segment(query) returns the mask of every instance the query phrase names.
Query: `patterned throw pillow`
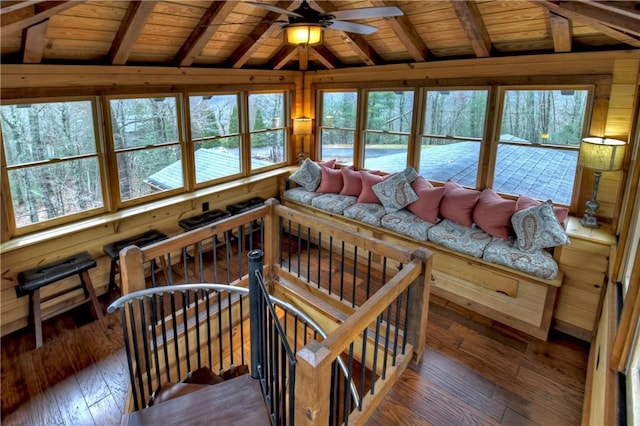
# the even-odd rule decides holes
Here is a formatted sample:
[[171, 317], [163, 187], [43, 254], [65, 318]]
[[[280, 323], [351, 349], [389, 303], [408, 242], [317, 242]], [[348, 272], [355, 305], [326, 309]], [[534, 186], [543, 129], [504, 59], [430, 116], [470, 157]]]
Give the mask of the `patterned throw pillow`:
[[321, 181], [321, 170], [320, 166], [314, 162], [308, 157], [302, 164], [299, 169], [290, 176], [290, 179], [300, 185], [305, 189], [312, 192], [318, 187]]
[[513, 214], [511, 221], [517, 237], [518, 246], [522, 251], [529, 252], [538, 249], [565, 245], [569, 244], [569, 240], [564, 230], [560, 225], [554, 213], [552, 203], [549, 201], [520, 211]]
[[403, 208], [407, 205], [416, 201], [417, 201], [418, 197], [407, 180], [404, 173], [397, 173], [382, 181], [372, 186], [372, 189], [381, 202], [388, 214], [389, 213], [393, 213]]

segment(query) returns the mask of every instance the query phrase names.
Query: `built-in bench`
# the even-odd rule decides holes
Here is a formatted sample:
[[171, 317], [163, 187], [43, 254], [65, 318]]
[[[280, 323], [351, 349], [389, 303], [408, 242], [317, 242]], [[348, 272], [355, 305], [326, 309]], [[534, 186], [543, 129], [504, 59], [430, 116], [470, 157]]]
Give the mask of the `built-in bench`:
[[[309, 191], [303, 187], [287, 188], [282, 195], [282, 203], [336, 221], [361, 233], [410, 248], [426, 247], [433, 251], [432, 293], [462, 306], [541, 339], [546, 339], [550, 328], [557, 291], [562, 283], [563, 275], [551, 253], [546, 250], [520, 250], [518, 242], [512, 237], [503, 239], [490, 235], [477, 226], [464, 226], [447, 219], [437, 219], [433, 222], [426, 221], [403, 207], [391, 212], [378, 202], [360, 203], [361, 196], [337, 193]], [[368, 190], [365, 186], [361, 194]]]

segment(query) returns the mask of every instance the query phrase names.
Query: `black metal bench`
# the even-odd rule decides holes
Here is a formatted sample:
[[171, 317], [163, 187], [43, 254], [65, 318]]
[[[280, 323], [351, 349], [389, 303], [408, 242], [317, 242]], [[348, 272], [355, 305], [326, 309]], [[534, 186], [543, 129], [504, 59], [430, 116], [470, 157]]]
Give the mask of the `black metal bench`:
[[[36, 343], [36, 348], [43, 345], [42, 327], [42, 321], [88, 302], [92, 303], [97, 318], [101, 320], [103, 316], [101, 307], [97, 299], [88, 271], [90, 269], [96, 267], [96, 261], [87, 251], [64, 259], [19, 273], [17, 277], [19, 284], [16, 288], [17, 296], [21, 297], [29, 294], [30, 306], [29, 321], [34, 323]], [[43, 317], [40, 304], [76, 290], [82, 288], [85, 297], [82, 301], [60, 308]], [[76, 274], [80, 277], [80, 284], [76, 286], [56, 293], [41, 299], [40, 289], [48, 285], [72, 276]]]
[[178, 224], [182, 229], [186, 231], [190, 231], [216, 222], [223, 219], [227, 218], [232, 215], [227, 212], [220, 210], [216, 210], [207, 211], [199, 215], [195, 216], [185, 219], [180, 220]]
[[[111, 243], [103, 246], [103, 251], [111, 260], [109, 282], [109, 291], [113, 290], [120, 290], [116, 284], [115, 279], [116, 274], [119, 272], [119, 254], [122, 249], [133, 244], [138, 247], [143, 247], [167, 239], [167, 235], [157, 230], [151, 230], [141, 234], [117, 241]], [[163, 272], [167, 271], [163, 264]]]

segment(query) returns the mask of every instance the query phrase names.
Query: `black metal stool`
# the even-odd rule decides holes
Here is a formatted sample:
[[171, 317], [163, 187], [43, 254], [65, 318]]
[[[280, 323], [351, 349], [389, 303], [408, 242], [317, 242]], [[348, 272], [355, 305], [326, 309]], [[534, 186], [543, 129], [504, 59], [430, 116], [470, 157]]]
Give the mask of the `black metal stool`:
[[[115, 281], [115, 276], [119, 271], [119, 254], [122, 249], [128, 246], [133, 245], [140, 247], [144, 247], [151, 244], [168, 239], [167, 235], [157, 230], [151, 230], [141, 234], [110, 243], [102, 247], [104, 252], [111, 260], [109, 283], [109, 292], [113, 289], [118, 290], [119, 289]], [[163, 264], [163, 271], [166, 275], [166, 268]]]
[[[36, 342], [36, 348], [41, 347], [43, 343], [42, 328], [42, 321], [88, 302], [92, 303], [97, 318], [101, 320], [103, 316], [101, 307], [98, 301], [89, 275], [87, 271], [92, 268], [96, 267], [96, 261], [87, 251], [46, 265], [19, 273], [17, 277], [19, 284], [16, 288], [17, 296], [21, 297], [28, 294], [30, 301], [30, 310], [29, 319], [34, 323]], [[82, 288], [85, 296], [83, 300], [55, 311], [45, 316], [41, 312], [41, 304], [47, 301], [58, 297], [81, 288]], [[76, 274], [80, 277], [80, 285], [61, 291], [45, 298], [40, 298], [40, 289], [43, 287]]]

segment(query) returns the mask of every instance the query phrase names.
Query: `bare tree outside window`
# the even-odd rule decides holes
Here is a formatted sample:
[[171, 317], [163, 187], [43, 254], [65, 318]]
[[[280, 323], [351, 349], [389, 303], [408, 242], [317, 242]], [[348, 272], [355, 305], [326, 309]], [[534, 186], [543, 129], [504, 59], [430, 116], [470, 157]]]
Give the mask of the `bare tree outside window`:
[[70, 101], [0, 106], [4, 154], [7, 162], [7, 174], [13, 219], [16, 228], [26, 227], [40, 222], [84, 213], [91, 210], [102, 209], [104, 205], [100, 169], [96, 144], [93, 102], [89, 100]]

